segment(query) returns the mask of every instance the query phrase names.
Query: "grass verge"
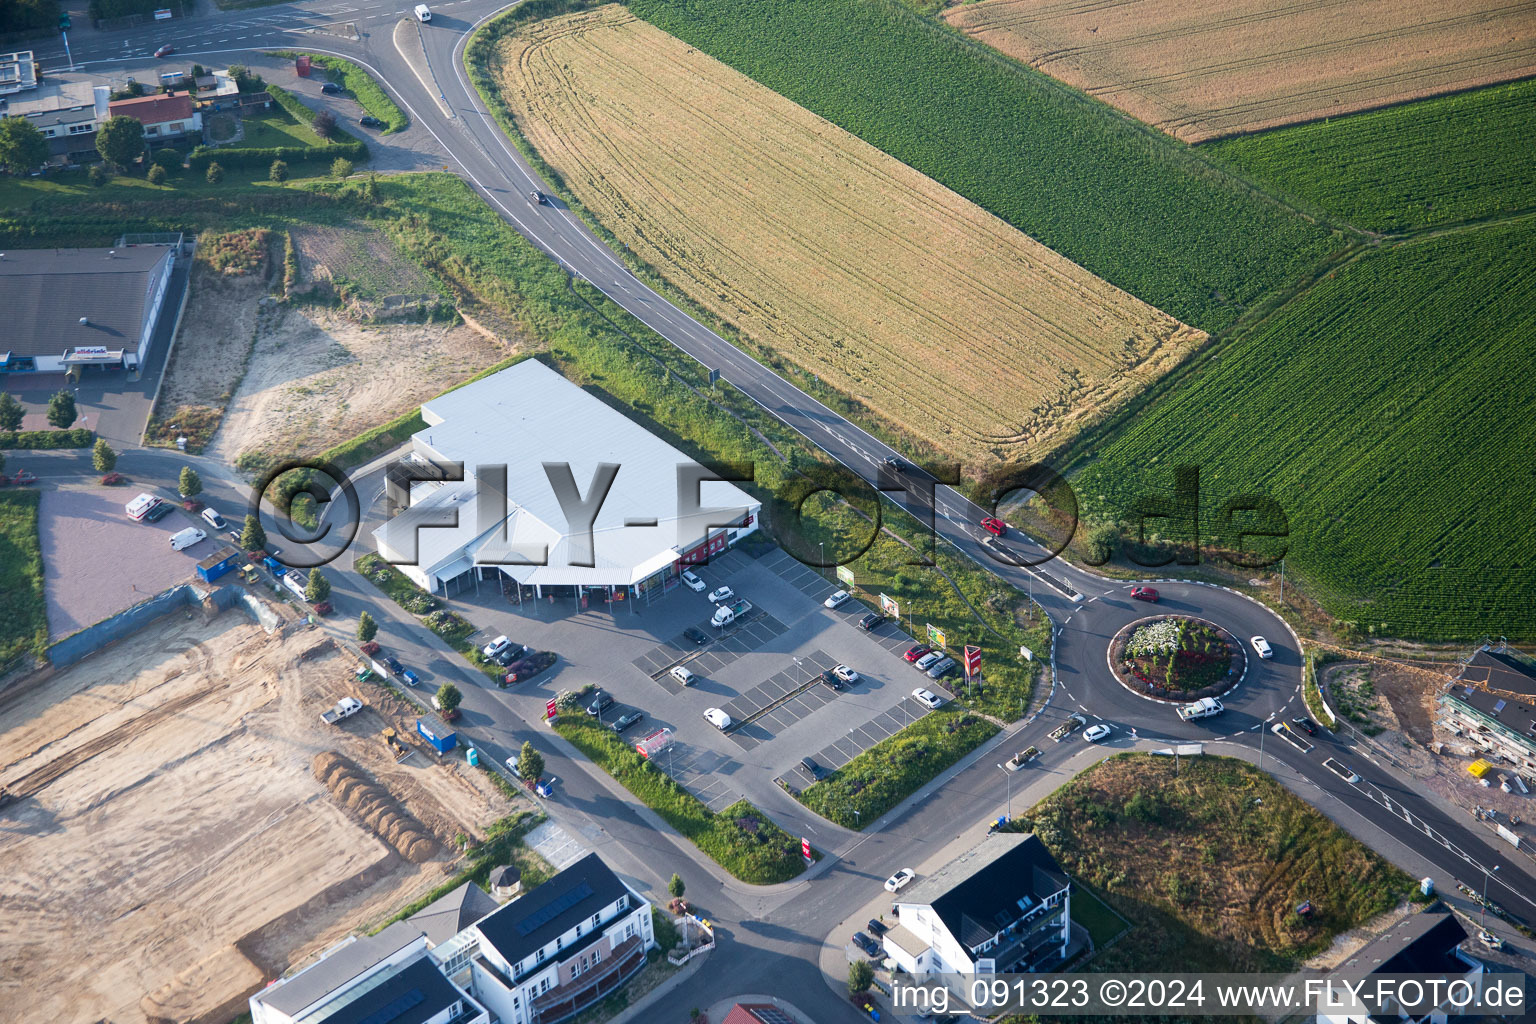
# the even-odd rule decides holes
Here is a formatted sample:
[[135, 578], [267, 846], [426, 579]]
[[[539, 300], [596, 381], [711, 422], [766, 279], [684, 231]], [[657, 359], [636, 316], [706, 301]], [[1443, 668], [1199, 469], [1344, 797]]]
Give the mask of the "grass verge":
[[[1327, 949], [1336, 936], [1409, 899], [1415, 882], [1251, 764], [1208, 755], [1178, 761], [1150, 755], [1124, 754], [1103, 761], [1074, 778], [1009, 825], [1010, 831], [1035, 832], [1071, 875], [1090, 884], [1136, 931], [1092, 961], [1096, 971], [1160, 970], [1173, 962], [1190, 971], [1290, 971], [1308, 957]], [[1298, 916], [1295, 907], [1309, 899], [1315, 909], [1309, 917]]]
[[805, 868], [798, 841], [783, 831], [751, 803], [742, 800], [716, 814], [673, 779], [608, 730], [580, 716], [561, 715], [553, 728], [737, 879], [754, 884], [768, 884], [786, 881], [799, 875]]
[[474, 666], [494, 681], [500, 682], [502, 677], [499, 667], [482, 659], [479, 648], [468, 639], [475, 634], [477, 628], [455, 612], [439, 608], [437, 599], [414, 583], [394, 566], [375, 553], [359, 556], [355, 563], [355, 570], [403, 609], [420, 618], [423, 624], [462, 655]]
[[[344, 58], [319, 54], [309, 54], [313, 64], [323, 67], [330, 73], [330, 80], [337, 82], [371, 115], [385, 122], [387, 126], [381, 134], [389, 134], [403, 130], [409, 126], [409, 119], [403, 111], [384, 91], [371, 75], [358, 65]], [[292, 59], [300, 54], [295, 51], [274, 51], [273, 56]]]
[[971, 712], [940, 710], [928, 715], [862, 753], [840, 769], [795, 795], [800, 802], [825, 818], [851, 829], [862, 829], [998, 732], [997, 725]]
[[1303, 696], [1309, 711], [1320, 724], [1331, 730], [1337, 729], [1338, 724], [1322, 697], [1318, 683], [1318, 671], [1322, 659], [1318, 651], [1309, 651], [1304, 654], [1303, 677]]
[[40, 492], [33, 489], [0, 491], [0, 623], [0, 668], [28, 653], [41, 655], [46, 647], [48, 632], [43, 584], [43, 568], [39, 531], [39, 510]]

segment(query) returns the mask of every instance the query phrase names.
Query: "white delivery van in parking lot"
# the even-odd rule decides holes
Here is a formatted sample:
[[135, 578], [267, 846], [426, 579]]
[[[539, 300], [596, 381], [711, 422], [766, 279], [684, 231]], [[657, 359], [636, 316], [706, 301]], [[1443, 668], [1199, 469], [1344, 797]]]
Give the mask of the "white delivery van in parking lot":
[[206, 535], [203, 531], [194, 527], [189, 527], [171, 536], [170, 541], [171, 548], [176, 551], [180, 551], [196, 544], [205, 539]]
[[420, 22], [426, 23], [431, 21], [432, 15], [427, 5], [423, 4], [418, 4], [414, 9], [414, 14]]

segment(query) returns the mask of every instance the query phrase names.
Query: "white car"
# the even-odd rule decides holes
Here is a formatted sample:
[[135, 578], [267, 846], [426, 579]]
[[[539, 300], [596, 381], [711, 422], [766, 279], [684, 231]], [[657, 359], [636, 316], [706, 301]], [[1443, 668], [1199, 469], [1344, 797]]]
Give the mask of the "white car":
[[914, 869], [902, 868], [885, 881], [884, 886], [886, 891], [894, 893], [898, 892], [912, 881], [915, 877]]
[[942, 706], [944, 702], [941, 698], [928, 689], [919, 687], [912, 691], [912, 697], [931, 709], [936, 709]]
[[849, 601], [850, 595], [846, 590], [838, 590], [828, 597], [824, 602], [824, 607], [830, 609], [834, 609]]
[[1263, 636], [1255, 636], [1251, 638], [1251, 644], [1261, 659], [1269, 659], [1273, 657], [1273, 650], [1271, 646]]
[[1084, 733], [1083, 737], [1085, 741], [1096, 743], [1110, 736], [1113, 730], [1111, 726], [1105, 723], [1101, 723], [1088, 728]]
[[709, 708], [703, 714], [704, 719], [717, 728], [723, 731], [731, 727], [732, 721], [729, 715], [719, 708]]
[[847, 684], [853, 684], [859, 681], [860, 675], [848, 665], [840, 664], [833, 669], [833, 673], [838, 679]]
[[518, 766], [519, 756], [515, 755], [506, 759], [505, 763], [516, 779], [522, 780], [522, 776]]
[[719, 603], [729, 600], [735, 596], [731, 587], [727, 586], [722, 586], [710, 592], [707, 596], [708, 601]]
[[496, 638], [482, 648], [482, 656], [487, 659], [492, 659], [507, 649], [511, 644], [510, 637], [503, 635]]
[[681, 575], [683, 582], [692, 590], [696, 592], [703, 592], [706, 588], [706, 584], [702, 579], [690, 570], [684, 570]]
[[670, 668], [670, 675], [681, 684], [685, 686], [692, 685], [695, 677], [693, 673], [687, 668], [681, 665], [677, 665]]

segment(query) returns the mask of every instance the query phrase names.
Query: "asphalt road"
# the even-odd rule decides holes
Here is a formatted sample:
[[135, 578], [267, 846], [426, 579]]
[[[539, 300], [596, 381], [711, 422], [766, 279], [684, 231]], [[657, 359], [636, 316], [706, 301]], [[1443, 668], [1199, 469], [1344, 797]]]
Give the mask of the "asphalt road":
[[[390, 32], [410, 5], [329, 1], [200, 16], [114, 34], [77, 32], [72, 40], [74, 58], [95, 70], [143, 57], [168, 40], [187, 58], [262, 47], [301, 47], [341, 54], [366, 65], [456, 160], [460, 172], [516, 230], [686, 353], [713, 370], [866, 481], [878, 482], [882, 462], [898, 453], [735, 348], [644, 285], [566, 208], [528, 203], [529, 190], [549, 191], [517, 155], [473, 93], [460, 62], [468, 31], [504, 6], [499, 0], [469, 0], [433, 5], [434, 20], [420, 31], [438, 97], [394, 47]], [[535, 734], [564, 786], [551, 816], [613, 858], [623, 872], [661, 885], [679, 863], [691, 860], [690, 895], [721, 925], [723, 941], [708, 968], [678, 990], [678, 1005], [704, 1005], [736, 991], [768, 991], [791, 997], [824, 1021], [860, 1019], [822, 984], [817, 955], [829, 927], [868, 899], [864, 890], [901, 863], [917, 862], [931, 836], [956, 836], [997, 804], [1005, 784], [989, 763], [969, 768], [944, 788], [992, 799], [931, 799], [875, 837], [850, 837], [829, 847], [843, 855], [811, 881], [765, 895], [720, 880], [691, 847], [662, 835], [605, 777], [497, 702], [498, 691], [466, 686], [466, 727], [484, 731], [499, 754]], [[1055, 559], [1036, 571], [1000, 564], [981, 548], [976, 523], [985, 513], [950, 487], [935, 489], [936, 527], [942, 536], [1012, 585], [1029, 589], [1057, 625], [1052, 704], [1075, 708], [1153, 739], [1281, 744], [1264, 724], [1304, 712], [1299, 702], [1300, 656], [1288, 627], [1263, 606], [1231, 591], [1188, 583], [1159, 583], [1165, 607], [1217, 621], [1242, 639], [1261, 633], [1276, 646], [1276, 659], [1252, 664], [1227, 713], [1206, 723], [1182, 723], [1167, 706], [1151, 705], [1111, 680], [1103, 652], [1109, 636], [1147, 610], [1128, 598], [1128, 587]], [[1536, 922], [1536, 879], [1512, 858], [1414, 792], [1414, 783], [1371, 761], [1348, 741], [1324, 734], [1308, 754], [1287, 750], [1287, 759], [1307, 781], [1432, 862], [1443, 890], [1453, 878], [1480, 889], [1483, 863], [1502, 863], [1492, 896], [1515, 914]], [[351, 573], [336, 581], [342, 615], [352, 602], [394, 622], [393, 637], [405, 660], [477, 681], [423, 629], [375, 599]], [[121, 471], [170, 483], [183, 463], [199, 464], [215, 501], [244, 502], [228, 469], [166, 452], [124, 452]], [[1042, 717], [1009, 740], [1010, 746], [1040, 745], [1057, 718]], [[1322, 766], [1328, 756], [1347, 764], [1362, 777], [1352, 784]], [[62, 45], [36, 48], [46, 68], [63, 64]], [[40, 475], [81, 471], [61, 454]], [[921, 515], [924, 503], [902, 494], [900, 504]]]

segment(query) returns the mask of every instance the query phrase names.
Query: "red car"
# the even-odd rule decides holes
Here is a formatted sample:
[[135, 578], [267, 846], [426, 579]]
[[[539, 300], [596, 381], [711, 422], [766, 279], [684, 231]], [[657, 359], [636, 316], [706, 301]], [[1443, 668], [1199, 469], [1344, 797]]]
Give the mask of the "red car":
[[163, 57], [171, 54], [175, 52], [175, 47], [169, 44], [166, 44], [159, 47], [154, 53], [154, 57]]
[[914, 662], [932, 651], [932, 647], [925, 645], [919, 645], [913, 647], [906, 651], [904, 657], [907, 662]]
[[1131, 598], [1156, 603], [1159, 599], [1159, 593], [1155, 588], [1137, 586], [1131, 589]]
[[1006, 523], [1000, 519], [993, 517], [987, 517], [980, 520], [980, 525], [987, 531], [996, 536], [1002, 536], [1006, 534], [1008, 528]]

